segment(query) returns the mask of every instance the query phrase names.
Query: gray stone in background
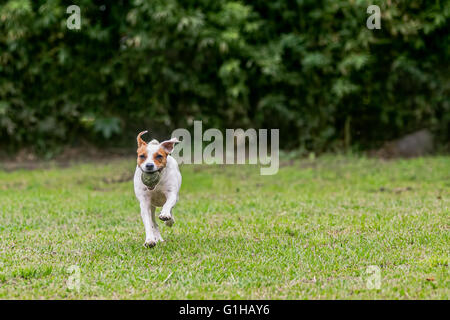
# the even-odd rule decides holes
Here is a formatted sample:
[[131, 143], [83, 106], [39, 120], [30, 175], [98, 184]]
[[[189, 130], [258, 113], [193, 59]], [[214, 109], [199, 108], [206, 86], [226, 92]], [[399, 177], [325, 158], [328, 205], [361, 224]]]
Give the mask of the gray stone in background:
[[382, 148], [375, 151], [369, 152], [369, 155], [374, 156], [385, 158], [403, 157], [406, 158], [417, 157], [425, 155], [431, 153], [433, 150], [433, 136], [428, 129], [423, 129], [404, 136], [398, 139], [392, 141], [386, 142]]

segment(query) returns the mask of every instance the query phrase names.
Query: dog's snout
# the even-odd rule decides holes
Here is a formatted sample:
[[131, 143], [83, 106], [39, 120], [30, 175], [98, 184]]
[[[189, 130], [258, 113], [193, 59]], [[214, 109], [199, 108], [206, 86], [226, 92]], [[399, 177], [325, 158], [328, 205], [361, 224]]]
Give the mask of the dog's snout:
[[145, 169], [148, 170], [153, 170], [154, 168], [154, 164], [150, 163], [148, 163], [145, 165]]

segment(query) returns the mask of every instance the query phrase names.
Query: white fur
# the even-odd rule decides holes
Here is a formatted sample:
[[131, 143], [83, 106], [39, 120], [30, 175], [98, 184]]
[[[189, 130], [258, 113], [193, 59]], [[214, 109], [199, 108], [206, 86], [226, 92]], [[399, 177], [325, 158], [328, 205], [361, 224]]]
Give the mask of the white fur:
[[159, 182], [153, 190], [149, 190], [141, 181], [141, 175], [146, 163], [153, 162], [153, 153], [157, 151], [162, 144], [152, 142], [147, 145], [148, 156], [146, 160], [141, 166], [137, 165], [134, 177], [134, 186], [135, 194], [140, 203], [141, 216], [144, 224], [146, 236], [144, 246], [149, 247], [153, 247], [158, 241], [164, 241], [161, 236], [155, 217], [156, 207], [162, 207], [159, 218], [164, 221], [167, 226], [173, 226], [174, 219], [172, 210], [178, 200], [178, 194], [181, 186], [182, 178], [176, 160], [168, 154], [166, 166], [161, 172], [162, 176]]

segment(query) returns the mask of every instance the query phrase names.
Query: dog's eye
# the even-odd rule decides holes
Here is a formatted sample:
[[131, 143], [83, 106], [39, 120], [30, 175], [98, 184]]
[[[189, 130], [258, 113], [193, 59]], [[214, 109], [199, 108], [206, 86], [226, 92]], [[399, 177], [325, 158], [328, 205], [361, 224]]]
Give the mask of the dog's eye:
[[162, 155], [158, 154], [156, 157], [156, 159], [161, 159], [164, 157]]
[[138, 156], [140, 157], [138, 158], [145, 159], [146, 158], [144, 154], [142, 154]]

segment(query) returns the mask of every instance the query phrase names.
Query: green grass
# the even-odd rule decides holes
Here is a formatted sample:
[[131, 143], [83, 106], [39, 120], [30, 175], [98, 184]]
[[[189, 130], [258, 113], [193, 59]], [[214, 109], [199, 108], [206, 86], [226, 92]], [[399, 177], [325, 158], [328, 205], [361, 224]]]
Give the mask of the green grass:
[[[65, 299], [148, 299], [406, 299], [449, 299], [449, 241], [450, 157], [422, 158], [410, 160], [383, 161], [348, 157], [328, 156], [319, 159], [297, 161], [282, 167], [276, 176], [260, 176], [256, 166], [182, 166], [183, 183], [179, 202], [174, 210], [176, 222], [172, 229], [160, 224], [164, 242], [151, 249], [143, 248], [144, 230], [131, 179], [135, 166], [134, 160], [77, 165], [71, 167], [29, 171], [0, 172], [0, 298]], [[372, 265], [381, 268], [381, 289], [369, 289], [366, 284], [370, 276], [365, 270]], [[67, 268], [73, 265], [80, 267], [80, 289], [68, 289], [67, 281], [71, 275]]]

